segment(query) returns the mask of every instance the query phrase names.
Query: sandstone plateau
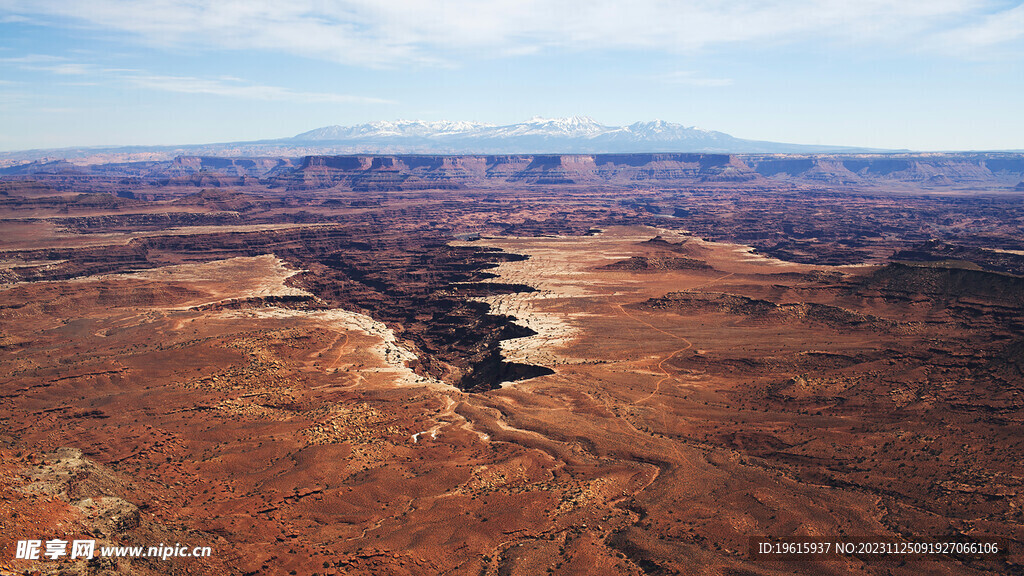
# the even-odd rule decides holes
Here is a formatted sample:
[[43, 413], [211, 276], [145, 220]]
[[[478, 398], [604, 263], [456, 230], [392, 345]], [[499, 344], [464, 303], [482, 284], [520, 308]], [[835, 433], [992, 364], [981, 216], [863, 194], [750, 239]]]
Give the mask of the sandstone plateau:
[[[1024, 572], [1024, 431], [1024, 160], [1015, 154], [753, 155], [668, 154], [378, 155], [237, 158], [199, 157], [100, 165], [40, 161], [0, 170], [0, 570], [5, 574], [467, 574], [481, 575], [592, 574], [1011, 574]], [[855, 554], [803, 561], [772, 561], [751, 554], [751, 538], [843, 540], [868, 537], [889, 542], [998, 542], [1009, 550], [1001, 555], [938, 554], [883, 559]], [[17, 540], [90, 538], [112, 546], [172, 543], [213, 547], [209, 558], [106, 558], [89, 561], [15, 559]]]

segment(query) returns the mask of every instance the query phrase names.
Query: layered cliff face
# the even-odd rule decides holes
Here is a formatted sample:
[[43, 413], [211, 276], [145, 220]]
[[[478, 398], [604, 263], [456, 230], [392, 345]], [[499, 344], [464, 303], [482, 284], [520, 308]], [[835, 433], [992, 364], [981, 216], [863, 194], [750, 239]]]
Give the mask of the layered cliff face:
[[607, 183], [624, 184], [652, 181], [672, 182], [744, 181], [758, 179], [758, 175], [738, 157], [724, 154], [610, 154], [578, 155], [553, 154], [548, 155], [433, 156], [308, 156], [296, 170], [278, 173], [269, 179], [270, 185], [294, 189], [307, 189], [340, 186], [353, 189], [405, 189], [474, 186], [497, 184], [560, 184]]
[[1019, 181], [1024, 173], [1024, 156], [1017, 154], [929, 154], [923, 155], [789, 156], [749, 156], [744, 158], [758, 175], [775, 179], [806, 180], [836, 184], [855, 184], [904, 182], [932, 186], [966, 184], [1011, 186]]
[[846, 155], [766, 156], [717, 154], [652, 153], [648, 154], [582, 154], [460, 156], [307, 156], [295, 170], [277, 170], [267, 181], [272, 186], [295, 190], [335, 187], [372, 190], [462, 187], [475, 187], [491, 185], [563, 185], [586, 184], [636, 185], [642, 183], [683, 184], [777, 180], [810, 185], [887, 185], [898, 183], [927, 187], [964, 185], [1012, 187], [1024, 178], [1024, 156], [1017, 154]]
[[203, 171], [216, 173], [220, 175], [244, 177], [264, 177], [276, 169], [294, 166], [293, 162], [287, 159], [266, 157], [250, 158], [230, 158], [206, 156], [178, 156], [168, 170], [169, 175], [189, 175]]
[[262, 186], [292, 191], [334, 188], [359, 191], [442, 189], [534, 185], [603, 185], [633, 187], [648, 184], [674, 186], [713, 183], [758, 182], [818, 186], [889, 186], [896, 184], [925, 188], [956, 186], [1011, 188], [1024, 181], [1024, 155], [1015, 153], [754, 155], [691, 153], [628, 153], [618, 154], [413, 155], [382, 155], [306, 156], [302, 158], [229, 158], [181, 156], [171, 161], [78, 166], [65, 162], [33, 163], [0, 170], [0, 175], [60, 183], [64, 188], [78, 186], [93, 191], [118, 191], [139, 185], [193, 187]]

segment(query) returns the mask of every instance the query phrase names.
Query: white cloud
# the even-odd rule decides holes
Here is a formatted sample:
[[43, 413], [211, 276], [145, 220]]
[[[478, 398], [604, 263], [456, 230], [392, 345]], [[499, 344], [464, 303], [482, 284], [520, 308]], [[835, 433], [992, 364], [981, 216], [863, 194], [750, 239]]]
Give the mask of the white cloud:
[[937, 36], [936, 40], [952, 50], [971, 50], [986, 49], [1007, 44], [1024, 39], [1024, 4], [1013, 8], [989, 14], [971, 23], [944, 33]]
[[50, 55], [30, 54], [25, 56], [13, 57], [8, 57], [0, 58], [0, 63], [8, 63], [22, 65], [32, 65], [57, 63], [66, 61], [66, 58]]
[[92, 73], [92, 68], [88, 65], [77, 63], [61, 63], [44, 67], [52, 73], [63, 75], [84, 75]]
[[95, 70], [90, 65], [72, 62], [65, 58], [56, 56], [35, 54], [25, 55], [26, 56], [0, 58], [0, 64], [13, 64], [20, 68], [28, 70], [43, 71], [63, 75], [82, 75], [91, 73]]
[[0, 58], [0, 63], [13, 64], [23, 69], [47, 72], [58, 75], [87, 77], [90, 81], [78, 82], [65, 82], [64, 85], [84, 86], [114, 83], [121, 83], [140, 88], [169, 92], [192, 94], [204, 94], [256, 100], [297, 102], [302, 103], [349, 103], [380, 104], [393, 102], [385, 99], [345, 94], [298, 91], [282, 87], [249, 83], [242, 79], [230, 76], [222, 76], [218, 78], [202, 78], [186, 76], [157, 75], [134, 69], [101, 67], [93, 64], [71, 61], [67, 58], [47, 55], [29, 55], [20, 57]]
[[[589, 50], [631, 49], [684, 52], [737, 43], [787, 43], [804, 40], [881, 43], [911, 48], [941, 34], [958, 33], [1000, 43], [1020, 36], [1019, 8], [999, 12], [1000, 0], [741, 0], [724, 3], [712, 0], [561, 0], [342, 0], [327, 3], [317, 0], [156, 0], [145, 2], [130, 0], [0, 0], [0, 7], [19, 17], [38, 17], [132, 34], [139, 40], [156, 45], [277, 51], [356, 65], [385, 66], [407, 63], [449, 63], [471, 55], [503, 56], [535, 53], [546, 49]], [[1019, 19], [1000, 24], [1005, 14]]]
[[389, 103], [390, 101], [382, 99], [342, 94], [297, 91], [275, 86], [247, 84], [236, 80], [210, 79], [176, 76], [150, 75], [129, 75], [123, 79], [135, 86], [156, 90], [192, 94], [205, 94], [258, 100], [299, 102], [306, 103], [366, 103], [370, 104]]

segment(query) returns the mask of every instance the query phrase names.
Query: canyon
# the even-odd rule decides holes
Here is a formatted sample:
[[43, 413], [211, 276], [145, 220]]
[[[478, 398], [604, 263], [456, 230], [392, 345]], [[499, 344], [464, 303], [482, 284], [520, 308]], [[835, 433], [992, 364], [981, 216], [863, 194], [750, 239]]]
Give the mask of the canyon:
[[[207, 156], [102, 164], [34, 160], [0, 169], [0, 521], [0, 568], [10, 573], [75, 574], [952, 574], [1017, 573], [1024, 567], [1024, 494], [1017, 464], [1024, 455], [1024, 155], [1011, 153], [777, 154], [647, 153], [615, 154]], [[999, 543], [1009, 550], [999, 555], [910, 555], [891, 560], [855, 555], [800, 561], [764, 560], [751, 552], [751, 538]], [[16, 540], [54, 537], [127, 545], [177, 542], [213, 547], [210, 559], [14, 560]]]

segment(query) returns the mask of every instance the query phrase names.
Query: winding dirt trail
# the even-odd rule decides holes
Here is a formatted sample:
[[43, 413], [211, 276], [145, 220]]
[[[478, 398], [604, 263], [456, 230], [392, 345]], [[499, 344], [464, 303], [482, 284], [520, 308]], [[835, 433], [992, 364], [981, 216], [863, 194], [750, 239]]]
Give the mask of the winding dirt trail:
[[657, 368], [664, 376], [656, 383], [655, 390], [651, 392], [648, 396], [635, 400], [632, 404], [636, 405], [649, 399], [660, 393], [661, 384], [673, 377], [664, 367], [664, 364], [680, 353], [693, 347], [693, 343], [686, 338], [670, 333], [655, 326], [630, 314], [624, 309], [622, 304], [618, 304], [617, 307], [622, 314], [634, 321], [643, 324], [656, 331], [662, 333], [685, 343], [685, 346], [674, 351], [664, 358], [657, 364]]
[[[664, 376], [657, 382], [654, 390], [648, 395], [631, 403], [635, 405], [648, 400], [659, 394], [662, 384], [673, 377], [664, 367], [664, 364], [679, 354], [693, 347], [693, 343], [684, 337], [672, 333], [657, 327], [652, 324], [633, 315], [627, 312], [622, 304], [615, 305], [623, 315], [638, 323], [642, 324], [653, 330], [685, 343], [685, 346], [674, 351], [660, 360], [656, 367]], [[729, 273], [718, 278], [712, 280], [694, 289], [702, 289], [733, 276], [736, 273]]]
[[337, 353], [330, 367], [331, 368], [336, 369], [340, 365], [342, 357], [346, 354], [349, 341], [349, 336], [347, 332], [344, 332], [339, 335], [344, 337], [344, 341], [338, 346], [338, 339], [335, 340], [331, 347], [337, 346]]

